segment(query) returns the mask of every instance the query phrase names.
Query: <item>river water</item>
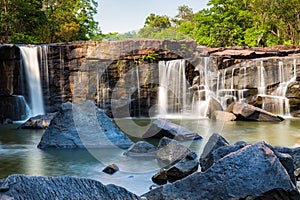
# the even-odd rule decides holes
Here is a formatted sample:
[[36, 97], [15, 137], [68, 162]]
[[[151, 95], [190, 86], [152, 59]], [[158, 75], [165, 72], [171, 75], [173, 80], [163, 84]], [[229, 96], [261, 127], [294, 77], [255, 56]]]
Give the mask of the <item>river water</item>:
[[[142, 194], [148, 191], [150, 186], [152, 185], [151, 176], [159, 170], [159, 167], [154, 159], [138, 158], [132, 159], [122, 156], [123, 152], [107, 149], [98, 150], [92, 153], [86, 150], [41, 150], [36, 147], [44, 131], [42, 130], [18, 130], [16, 125], [11, 125], [7, 126], [0, 126], [0, 178], [4, 178], [11, 174], [41, 175], [48, 176], [61, 176], [66, 175], [92, 178], [100, 181], [104, 184], [115, 184], [127, 188], [128, 190], [137, 194]], [[178, 119], [172, 121], [187, 128], [195, 131], [205, 138], [214, 132], [218, 132], [231, 143], [238, 141], [245, 141], [249, 143], [254, 143], [260, 141], [264, 141], [275, 146], [281, 146], [292, 147], [300, 145], [300, 119], [287, 119], [280, 123], [235, 122], [213, 122], [207, 119], [188, 119], [184, 120]], [[119, 127], [130, 136], [138, 137], [149, 124], [149, 120], [120, 119], [115, 121]], [[112, 157], [122, 161], [120, 165], [120, 171], [111, 176], [102, 172], [104, 166], [115, 160]], [[198, 153], [201, 152], [202, 143], [190, 143], [191, 148]]]

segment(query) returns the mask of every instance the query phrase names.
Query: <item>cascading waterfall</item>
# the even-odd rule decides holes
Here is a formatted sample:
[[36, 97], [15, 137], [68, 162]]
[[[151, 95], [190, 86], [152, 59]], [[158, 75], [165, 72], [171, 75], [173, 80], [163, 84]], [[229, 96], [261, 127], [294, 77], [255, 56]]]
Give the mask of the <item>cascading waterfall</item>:
[[31, 109], [31, 116], [35, 116], [37, 115], [44, 114], [44, 107], [41, 83], [39, 66], [38, 53], [38, 48], [34, 46], [22, 46], [20, 47], [21, 57], [24, 65], [24, 69], [26, 77], [26, 80], [29, 91], [29, 105]]
[[180, 115], [186, 113], [188, 109], [188, 97], [187, 93], [188, 89], [188, 84], [186, 79], [185, 70], [185, 60], [175, 60], [167, 62], [161, 60], [159, 63], [159, 85], [158, 104], [159, 108], [158, 112], [160, 117], [164, 117], [172, 115]]
[[281, 61], [278, 62], [278, 78], [279, 85], [277, 89], [270, 95], [265, 95], [265, 97], [263, 97], [263, 103], [262, 108], [273, 113], [286, 117], [290, 117], [290, 109], [289, 100], [290, 99], [286, 98], [286, 93], [288, 85], [292, 82], [296, 80], [296, 68], [295, 59], [294, 62], [293, 70], [294, 70], [292, 77], [290, 77], [288, 69], [285, 67], [283, 62]]
[[259, 66], [257, 66], [258, 74], [258, 84], [257, 82], [258, 88], [258, 94], [263, 95], [267, 94], [266, 93], [265, 78], [265, 69], [263, 63], [263, 61], [261, 61], [261, 65]]
[[136, 64], [136, 69], [135, 67], [136, 71], [136, 75], [137, 79], [136, 78], [137, 84], [138, 100], [138, 116], [141, 116], [141, 99], [140, 101], [141, 97], [141, 93], [140, 82], [139, 65]]
[[[211, 67], [211, 62], [210, 57], [201, 57], [202, 61], [197, 67], [196, 65], [195, 71], [198, 71], [200, 75], [200, 85], [197, 91], [194, 92], [192, 106], [192, 113], [197, 116], [200, 117], [207, 117], [207, 115], [209, 104], [210, 101], [212, 96], [217, 96], [214, 94], [218, 93], [219, 88], [218, 84], [220, 75], [217, 71], [215, 76], [214, 70]], [[217, 81], [216, 91], [213, 91], [213, 86], [215, 81]], [[217, 75], [216, 79], [215, 78]]]
[[213, 91], [213, 87], [215, 86], [217, 72], [211, 68], [211, 61], [209, 57], [202, 57], [202, 59], [198, 66], [195, 67], [195, 71], [199, 71], [199, 75], [197, 85], [193, 85], [191, 88], [186, 77], [186, 65], [184, 60], [175, 60], [166, 62], [161, 60], [159, 63], [159, 93], [158, 98], [159, 112], [159, 117], [173, 117], [177, 115], [183, 115], [186, 117], [207, 117], [208, 107], [212, 96], [215, 96], [216, 91]]

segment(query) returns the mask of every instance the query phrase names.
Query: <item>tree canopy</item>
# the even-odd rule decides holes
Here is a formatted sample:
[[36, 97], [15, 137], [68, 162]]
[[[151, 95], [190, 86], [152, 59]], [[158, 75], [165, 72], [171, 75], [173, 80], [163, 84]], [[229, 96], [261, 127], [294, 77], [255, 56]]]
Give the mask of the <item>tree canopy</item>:
[[193, 39], [197, 41], [200, 45], [215, 46], [263, 46], [286, 45], [300, 45], [300, 0], [209, 0], [208, 7], [197, 12], [185, 5], [178, 7], [178, 13], [174, 18], [164, 15], [157, 15], [152, 13], [145, 19], [144, 26], [138, 31], [133, 31], [123, 34], [116, 33], [102, 34], [93, 16], [96, 14], [97, 0], [70, 0], [66, 1], [60, 0], [0, 0], [1, 9], [0, 16], [0, 43], [44, 43], [63, 42], [79, 40], [118, 40], [130, 38], [137, 38], [170, 39], [174, 40]]
[[41, 43], [64, 42], [78, 40], [87, 40], [91, 39], [101, 33], [96, 22], [93, 17], [96, 13], [97, 2], [94, 0], [70, 0], [66, 1], [58, 0], [1, 0], [0, 4], [2, 9], [0, 15], [0, 41], [4, 43]]
[[160, 37], [161, 33], [169, 32], [169, 35], [165, 34], [163, 39], [182, 39], [191, 38], [197, 41], [200, 45], [215, 46], [263, 46], [286, 45], [300, 45], [300, 0], [209, 0], [208, 4], [208, 8], [203, 9], [195, 13], [187, 6], [179, 6], [178, 13], [174, 18], [164, 17], [164, 21], [168, 18], [172, 26], [160, 27], [159, 31], [153, 27], [153, 24], [160, 24], [156, 21], [162, 21], [162, 17], [152, 14], [146, 19], [144, 27], [139, 32], [141, 37], [156, 38]]

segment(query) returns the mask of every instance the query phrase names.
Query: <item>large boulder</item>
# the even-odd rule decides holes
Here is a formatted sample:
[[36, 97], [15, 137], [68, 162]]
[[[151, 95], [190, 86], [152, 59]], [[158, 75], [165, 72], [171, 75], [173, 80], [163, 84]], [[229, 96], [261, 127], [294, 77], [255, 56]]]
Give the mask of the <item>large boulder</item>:
[[176, 163], [188, 155], [191, 151], [185, 146], [174, 140], [165, 137], [161, 139], [158, 146], [159, 150], [157, 152], [157, 159], [159, 162], [160, 163], [166, 166], [167, 165], [175, 164]]
[[73, 104], [69, 102], [62, 104], [60, 110], [56, 114], [41, 139], [40, 143], [38, 145], [39, 148], [107, 148], [116, 147], [126, 149], [130, 147], [133, 143], [129, 138], [114, 125], [109, 117], [101, 110], [96, 107], [93, 102], [89, 101], [79, 104]]
[[199, 160], [200, 161], [201, 171], [205, 171], [214, 164], [213, 151], [221, 147], [229, 145], [225, 138], [223, 138], [220, 134], [216, 133], [213, 133], [209, 138], [206, 144], [205, 145], [202, 153]]
[[299, 199], [300, 195], [296, 187], [290, 179], [289, 175], [273, 151], [266, 145], [262, 142], [253, 145], [249, 145], [222, 158], [204, 173], [197, 172], [187, 177], [172, 184], [168, 184], [152, 191], [145, 195], [149, 200], [155, 196], [161, 199], [191, 199], [189, 198], [198, 199], [258, 199], [267, 195], [269, 199], [276, 199], [277, 195], [284, 194], [283, 198], [290, 199]]
[[115, 185], [108, 185], [106, 186], [99, 182], [95, 180], [84, 178], [78, 178], [65, 176], [63, 177], [40, 177], [20, 175], [11, 175], [6, 179], [2, 185], [2, 187], [6, 186], [5, 190], [0, 190], [0, 199], [23, 199], [32, 200], [55, 199], [117, 199], [121, 200], [126, 199], [139, 199], [141, 198], [123, 188]]
[[290, 154], [288, 155], [292, 156], [293, 160], [294, 168], [296, 169], [300, 168], [300, 147], [292, 148], [276, 146], [273, 148], [278, 152], [286, 154]]
[[280, 122], [284, 120], [282, 117], [278, 116], [259, 108], [248, 104], [247, 103], [237, 102], [232, 102], [234, 103], [230, 104], [226, 110], [228, 112], [230, 112], [234, 114], [237, 118], [236, 120], [245, 121], [249, 121], [268, 122]]
[[[204, 171], [210, 167], [224, 157], [233, 152], [237, 151], [242, 148], [243, 148], [248, 145], [246, 142], [241, 141], [236, 143], [232, 145], [219, 146], [221, 147], [213, 149], [212, 150], [209, 154], [210, 154], [210, 159], [206, 160], [200, 160], [202, 161], [201, 165], [206, 167], [201, 170]], [[295, 169], [293, 164], [293, 160], [292, 156], [286, 153], [282, 153], [275, 150], [271, 145], [265, 144], [265, 145], [273, 151], [281, 163], [288, 173], [292, 182], [296, 185], [296, 179], [294, 173]]]
[[156, 119], [151, 125], [148, 130], [144, 133], [143, 138], [157, 138], [162, 139], [160, 138], [166, 137], [177, 140], [196, 140], [201, 139], [203, 138], [196, 133], [176, 124], [169, 121], [165, 119]]
[[49, 125], [55, 114], [56, 113], [48, 113], [44, 115], [39, 115], [32, 117], [29, 119], [24, 123], [17, 128], [21, 129], [44, 129], [48, 128]]

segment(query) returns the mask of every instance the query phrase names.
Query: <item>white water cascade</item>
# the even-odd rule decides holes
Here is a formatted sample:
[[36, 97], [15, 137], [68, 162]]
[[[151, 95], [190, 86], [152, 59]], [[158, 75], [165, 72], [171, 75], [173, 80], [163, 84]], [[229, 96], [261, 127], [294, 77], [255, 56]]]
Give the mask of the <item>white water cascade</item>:
[[159, 117], [166, 117], [172, 115], [172, 116], [177, 115], [181, 115], [188, 112], [188, 106], [189, 98], [187, 93], [188, 89], [188, 84], [186, 79], [185, 70], [185, 60], [175, 60], [167, 62], [161, 60], [159, 63], [159, 86], [158, 103], [159, 109], [158, 111]]
[[159, 62], [159, 86], [158, 103], [159, 107], [158, 114], [159, 117], [170, 117], [183, 116], [187, 117], [200, 118], [207, 117], [208, 109], [211, 97], [215, 97], [215, 91], [213, 91], [213, 88], [217, 79], [218, 72], [210, 68], [211, 64], [211, 61], [209, 57], [203, 57], [200, 63], [195, 67], [195, 71], [199, 71], [199, 75], [196, 81], [198, 83], [192, 87], [189, 83], [186, 77], [186, 64], [185, 60], [175, 60], [166, 62], [164, 61]]
[[286, 92], [288, 87], [290, 83], [295, 81], [296, 79], [296, 64], [294, 59], [294, 61], [293, 72], [291, 76], [287, 67], [289, 67], [286, 65], [281, 61], [278, 62], [278, 77], [277, 77], [279, 84], [278, 88], [269, 95], [265, 95], [263, 98], [263, 103], [262, 108], [273, 113], [286, 117], [290, 117], [290, 109], [289, 100], [286, 96]]
[[21, 46], [20, 49], [21, 54], [22, 58], [21, 58], [24, 65], [24, 69], [26, 78], [27, 85], [29, 90], [29, 105], [31, 109], [31, 116], [35, 116], [37, 115], [44, 114], [44, 107], [42, 91], [39, 67], [38, 52], [38, 48], [33, 46]]

